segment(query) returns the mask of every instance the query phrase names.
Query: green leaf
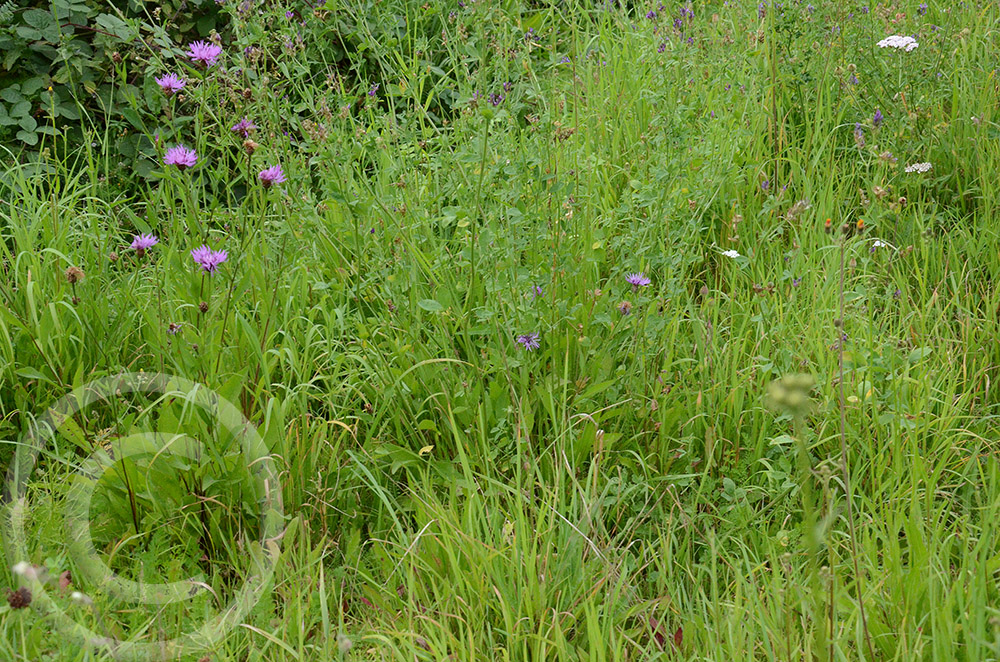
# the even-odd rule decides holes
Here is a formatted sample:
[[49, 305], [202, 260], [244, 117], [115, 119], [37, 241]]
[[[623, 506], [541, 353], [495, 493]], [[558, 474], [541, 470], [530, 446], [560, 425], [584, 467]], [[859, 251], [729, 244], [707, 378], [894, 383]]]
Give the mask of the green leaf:
[[35, 28], [42, 30], [56, 25], [56, 21], [51, 12], [46, 11], [39, 9], [29, 9], [23, 13], [22, 17], [25, 22]]
[[137, 34], [136, 30], [127, 22], [116, 16], [109, 14], [99, 14], [94, 22], [104, 30], [113, 34], [118, 38], [122, 40], [129, 40], [134, 38]]
[[25, 116], [20, 119], [19, 123], [21, 127], [24, 131], [33, 132], [37, 129], [37, 122], [31, 115]]
[[920, 347], [911, 351], [908, 357], [909, 363], [913, 364], [917, 363], [928, 356], [932, 353], [932, 348], [928, 347]]
[[422, 309], [429, 312], [440, 312], [444, 310], [444, 308], [440, 303], [435, 300], [431, 299], [424, 299], [417, 302], [417, 305]]
[[32, 146], [38, 143], [38, 135], [33, 132], [29, 132], [22, 130], [17, 132], [16, 137], [20, 140], [27, 144]]
[[43, 381], [49, 383], [53, 383], [51, 379], [47, 377], [37, 369], [29, 366], [16, 370], [15, 374], [26, 379]]

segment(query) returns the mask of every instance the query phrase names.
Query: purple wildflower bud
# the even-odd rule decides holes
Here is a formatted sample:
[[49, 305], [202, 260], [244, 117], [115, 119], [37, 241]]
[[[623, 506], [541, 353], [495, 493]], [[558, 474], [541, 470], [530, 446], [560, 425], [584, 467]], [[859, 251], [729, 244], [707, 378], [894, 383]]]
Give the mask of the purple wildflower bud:
[[630, 314], [632, 309], [632, 303], [626, 300], [621, 302], [617, 307], [617, 308], [621, 315], [626, 316]]
[[793, 277], [792, 283], [792, 287], [795, 288], [799, 287], [801, 283], [802, 278], [795, 278]]
[[374, 97], [376, 94], [380, 86], [381, 85], [377, 83], [372, 85], [368, 93], [369, 98], [370, 97]]
[[274, 185], [284, 183], [287, 179], [279, 163], [260, 172], [258, 176], [261, 184], [264, 188], [269, 188]]
[[285, 13], [285, 17], [288, 19], [292, 19], [295, 15], [294, 11], [288, 10]]
[[658, 47], [657, 50], [658, 53], [662, 53], [665, 52], [666, 48], [666, 42], [661, 42]]
[[226, 261], [228, 257], [227, 251], [214, 251], [204, 244], [202, 246], [191, 251], [191, 257], [207, 274], [213, 274], [217, 269], [219, 264]]
[[149, 234], [141, 234], [139, 235], [135, 235], [131, 244], [131, 248], [136, 251], [137, 256], [141, 258], [144, 256], [146, 251], [158, 243], [158, 239], [155, 235]]
[[641, 272], [636, 273], [631, 273], [626, 275], [626, 282], [632, 285], [633, 291], [637, 291], [641, 287], [648, 287], [652, 281]]
[[855, 141], [859, 149], [864, 148], [866, 143], [864, 135], [863, 126], [861, 123], [856, 123], [854, 134]]
[[646, 15], [646, 18], [650, 20], [655, 20], [657, 16], [657, 12], [653, 10], [649, 10]]
[[179, 170], [184, 170], [195, 165], [197, 161], [197, 155], [195, 151], [182, 145], [178, 145], [167, 150], [164, 159], [164, 165], [175, 165]]
[[928, 10], [928, 6], [927, 3], [921, 3], [918, 7], [918, 14], [922, 16], [926, 14]]
[[883, 121], [884, 117], [880, 110], [877, 107], [872, 118], [872, 123], [873, 127], [878, 128]]
[[510, 81], [508, 81], [504, 83], [502, 87], [505, 92], [509, 92], [511, 91], [513, 87], [513, 83]]
[[533, 351], [540, 347], [540, 337], [538, 333], [529, 333], [516, 336], [516, 342], [523, 346], [524, 349], [528, 351]]
[[231, 128], [232, 132], [242, 135], [243, 138], [249, 138], [251, 132], [258, 127], [250, 120], [246, 116], [243, 119]]
[[503, 102], [505, 98], [504, 96], [497, 93], [490, 93], [487, 98], [490, 103], [495, 107], [499, 106]]
[[767, 8], [766, 2], [760, 2], [758, 6], [758, 15], [761, 20], [766, 16], [766, 6]]
[[216, 64], [223, 50], [221, 46], [199, 40], [190, 44], [189, 49], [187, 54], [192, 61], [206, 68], [210, 67]]
[[769, 189], [770, 185], [770, 184], [769, 180], [765, 180], [761, 183], [761, 187], [763, 191], [767, 191]]
[[860, 82], [859, 81], [855, 74], [853, 72], [848, 80], [848, 81], [850, 85], [856, 85]]
[[184, 88], [186, 84], [185, 80], [172, 73], [168, 73], [163, 76], [154, 79], [156, 83], [160, 86], [162, 92], [167, 96], [171, 96], [177, 93]]
[[536, 299], [543, 296], [543, 288], [539, 285], [535, 285], [532, 289], [532, 299]]

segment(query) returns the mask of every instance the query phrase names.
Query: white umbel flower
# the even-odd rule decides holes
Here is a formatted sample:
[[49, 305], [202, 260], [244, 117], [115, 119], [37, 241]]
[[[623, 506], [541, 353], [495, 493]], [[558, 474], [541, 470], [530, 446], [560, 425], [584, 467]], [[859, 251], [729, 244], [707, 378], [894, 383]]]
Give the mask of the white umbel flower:
[[922, 173], [927, 172], [932, 169], [931, 163], [927, 162], [923, 162], [919, 163], [915, 163], [908, 166], [904, 169], [906, 173], [910, 173], [917, 172]]
[[877, 42], [877, 46], [881, 48], [889, 47], [909, 52], [917, 48], [919, 44], [912, 36], [893, 35]]
[[730, 250], [723, 251], [722, 254], [723, 255], [727, 257], [735, 259], [740, 257], [740, 254], [735, 250], [730, 249]]

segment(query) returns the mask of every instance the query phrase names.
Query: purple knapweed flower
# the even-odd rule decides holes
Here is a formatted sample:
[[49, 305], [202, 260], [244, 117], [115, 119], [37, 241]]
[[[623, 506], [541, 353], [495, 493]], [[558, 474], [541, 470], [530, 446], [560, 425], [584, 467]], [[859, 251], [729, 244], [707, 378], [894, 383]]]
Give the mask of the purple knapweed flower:
[[231, 127], [231, 131], [241, 135], [245, 138], [249, 138], [251, 132], [258, 127], [250, 120], [246, 116], [235, 125]]
[[136, 255], [141, 258], [144, 257], [146, 251], [158, 243], [158, 239], [155, 235], [149, 234], [138, 234], [140, 235], [135, 235], [131, 244], [131, 248], [136, 251]]
[[540, 347], [540, 337], [538, 333], [529, 333], [516, 336], [516, 342], [523, 346], [524, 349], [528, 351], [533, 351]]
[[878, 128], [883, 121], [884, 117], [880, 110], [876, 108], [872, 119], [872, 123], [873, 127]]
[[228, 253], [224, 250], [220, 251], [215, 251], [211, 249], [206, 245], [202, 246], [191, 251], [191, 257], [206, 273], [213, 274], [217, 269], [219, 264], [226, 261], [228, 257]]
[[168, 73], [163, 76], [154, 79], [166, 96], [171, 96], [177, 93], [184, 88], [186, 84], [185, 80], [172, 73]]
[[279, 163], [260, 172], [258, 176], [261, 185], [265, 188], [269, 188], [274, 185], [284, 183], [287, 179]]
[[199, 40], [190, 44], [189, 49], [187, 54], [192, 61], [206, 68], [210, 67], [216, 64], [223, 50], [221, 46]]
[[164, 159], [165, 165], [175, 165], [179, 170], [184, 170], [195, 165], [197, 161], [197, 155], [195, 151], [182, 145], [178, 145], [167, 150]]
[[641, 287], [648, 287], [652, 281], [641, 272], [637, 273], [633, 273], [627, 274], [625, 279], [631, 286], [632, 284], [633, 291], [637, 291]]

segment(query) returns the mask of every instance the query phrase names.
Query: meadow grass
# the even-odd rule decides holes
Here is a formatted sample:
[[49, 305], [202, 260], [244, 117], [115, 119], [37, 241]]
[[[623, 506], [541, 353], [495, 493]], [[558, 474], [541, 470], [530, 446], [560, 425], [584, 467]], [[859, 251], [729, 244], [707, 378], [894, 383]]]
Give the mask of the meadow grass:
[[[17, 588], [16, 562], [46, 567], [50, 604], [103, 637], [146, 644], [172, 640], [218, 614], [267, 559], [274, 569], [266, 590], [219, 639], [184, 660], [995, 660], [1000, 658], [1000, 473], [997, 462], [1000, 346], [997, 82], [997, 4], [706, 3], [620, 7], [610, 3], [338, 1], [317, 8], [258, 3], [234, 9], [221, 64], [203, 71], [185, 64], [179, 46], [122, 62], [121, 93], [157, 103], [128, 121], [149, 153], [149, 173], [130, 172], [112, 155], [113, 131], [96, 132], [76, 148], [52, 141], [33, 159], [11, 153], [0, 176], [3, 278], [0, 284], [0, 418], [5, 460], [24, 488], [22, 500], [6, 504], [4, 584]], [[69, 420], [33, 458], [26, 451], [47, 408], [67, 393], [102, 377], [141, 372], [184, 376], [235, 405], [259, 434], [279, 478], [283, 535], [262, 542], [264, 485], [233, 434], [179, 385], [162, 397], [115, 393]], [[96, 582], [68, 539], [66, 507], [85, 457], [103, 447], [127, 456], [130, 434], [180, 433], [203, 443], [192, 456], [121, 457], [95, 481], [88, 522], [97, 555], [120, 576], [143, 583], [198, 581], [190, 598], [170, 604], [131, 604]], [[114, 660], [108, 647], [79, 642], [43, 612], [11, 607], [0, 610], [0, 659], [56, 662]], [[170, 70], [187, 74], [183, 98], [161, 96], [151, 78]], [[181, 143], [197, 150], [198, 164], [184, 171], [162, 163], [165, 149]], [[229, 255], [213, 274], [199, 268], [189, 253], [204, 243]], [[910, 52], [875, 46], [888, 34], [915, 35], [920, 47]], [[245, 116], [256, 122], [251, 153], [230, 127]], [[277, 163], [289, 180], [265, 189], [256, 173]], [[142, 232], [160, 240], [140, 257], [128, 244]], [[625, 276], [639, 271], [652, 283], [633, 287]], [[516, 341], [537, 333], [537, 350]]]

